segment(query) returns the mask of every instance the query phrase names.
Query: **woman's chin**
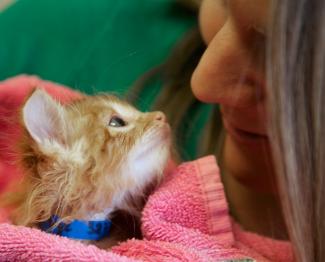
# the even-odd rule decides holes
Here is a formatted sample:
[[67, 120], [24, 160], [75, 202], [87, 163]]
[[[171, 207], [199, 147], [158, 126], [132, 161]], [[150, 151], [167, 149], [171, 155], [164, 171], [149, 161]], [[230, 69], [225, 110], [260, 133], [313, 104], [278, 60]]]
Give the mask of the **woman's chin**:
[[274, 166], [273, 167], [271, 152], [267, 137], [259, 138], [261, 137], [247, 137], [251, 135], [232, 134], [227, 130], [223, 151], [223, 166], [226, 172], [230, 174], [238, 182], [248, 189], [258, 192], [265, 193], [275, 193], [276, 191], [275, 175]]

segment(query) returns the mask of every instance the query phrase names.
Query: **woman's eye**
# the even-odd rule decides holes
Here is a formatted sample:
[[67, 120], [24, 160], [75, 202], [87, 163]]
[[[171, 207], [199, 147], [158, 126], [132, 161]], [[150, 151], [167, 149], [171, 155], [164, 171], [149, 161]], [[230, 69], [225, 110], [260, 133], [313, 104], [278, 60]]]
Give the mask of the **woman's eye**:
[[122, 119], [119, 117], [115, 116], [111, 118], [108, 125], [112, 127], [121, 127], [126, 126], [127, 123]]

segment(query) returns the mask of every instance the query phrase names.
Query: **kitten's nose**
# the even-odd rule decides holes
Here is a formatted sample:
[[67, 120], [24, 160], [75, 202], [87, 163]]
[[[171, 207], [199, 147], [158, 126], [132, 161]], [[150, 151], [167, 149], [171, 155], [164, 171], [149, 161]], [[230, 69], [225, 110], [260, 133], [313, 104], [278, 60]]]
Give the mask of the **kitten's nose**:
[[154, 119], [158, 121], [167, 122], [167, 118], [166, 118], [165, 114], [159, 111], [155, 113], [155, 115]]

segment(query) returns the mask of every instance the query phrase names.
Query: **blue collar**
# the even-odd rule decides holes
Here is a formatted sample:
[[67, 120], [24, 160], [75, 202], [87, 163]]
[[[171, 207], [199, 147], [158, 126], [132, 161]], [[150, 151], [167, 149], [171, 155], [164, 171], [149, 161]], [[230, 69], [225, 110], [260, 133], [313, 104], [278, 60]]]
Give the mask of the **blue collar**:
[[105, 237], [109, 236], [110, 230], [112, 224], [110, 220], [92, 221], [78, 220], [74, 220], [68, 224], [61, 222], [54, 228], [51, 227], [59, 220], [59, 216], [53, 215], [49, 220], [39, 223], [40, 228], [44, 231], [54, 234], [74, 239], [85, 240], [99, 240]]

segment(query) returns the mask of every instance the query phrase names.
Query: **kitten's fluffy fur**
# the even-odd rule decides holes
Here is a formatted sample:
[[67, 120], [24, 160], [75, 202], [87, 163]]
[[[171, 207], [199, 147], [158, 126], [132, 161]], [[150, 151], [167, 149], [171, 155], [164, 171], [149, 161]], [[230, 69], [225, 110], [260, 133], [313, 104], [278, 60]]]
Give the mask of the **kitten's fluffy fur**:
[[[133, 203], [137, 196], [141, 198], [147, 185], [161, 177], [165, 164], [169, 157], [170, 147], [170, 130], [162, 112], [142, 113], [127, 103], [113, 96], [104, 95], [94, 96], [87, 96], [71, 104], [64, 106], [54, 100], [44, 91], [36, 89], [27, 100], [22, 109], [22, 124], [26, 132], [22, 144], [22, 166], [26, 174], [20, 190], [21, 194], [15, 201], [15, 208], [12, 218], [15, 224], [34, 227], [40, 222], [48, 219], [55, 214], [68, 221], [72, 219], [81, 219], [85, 220], [109, 218], [114, 210], [121, 210], [134, 211]], [[117, 117], [125, 122], [126, 126], [119, 126], [109, 125], [113, 117]]]

